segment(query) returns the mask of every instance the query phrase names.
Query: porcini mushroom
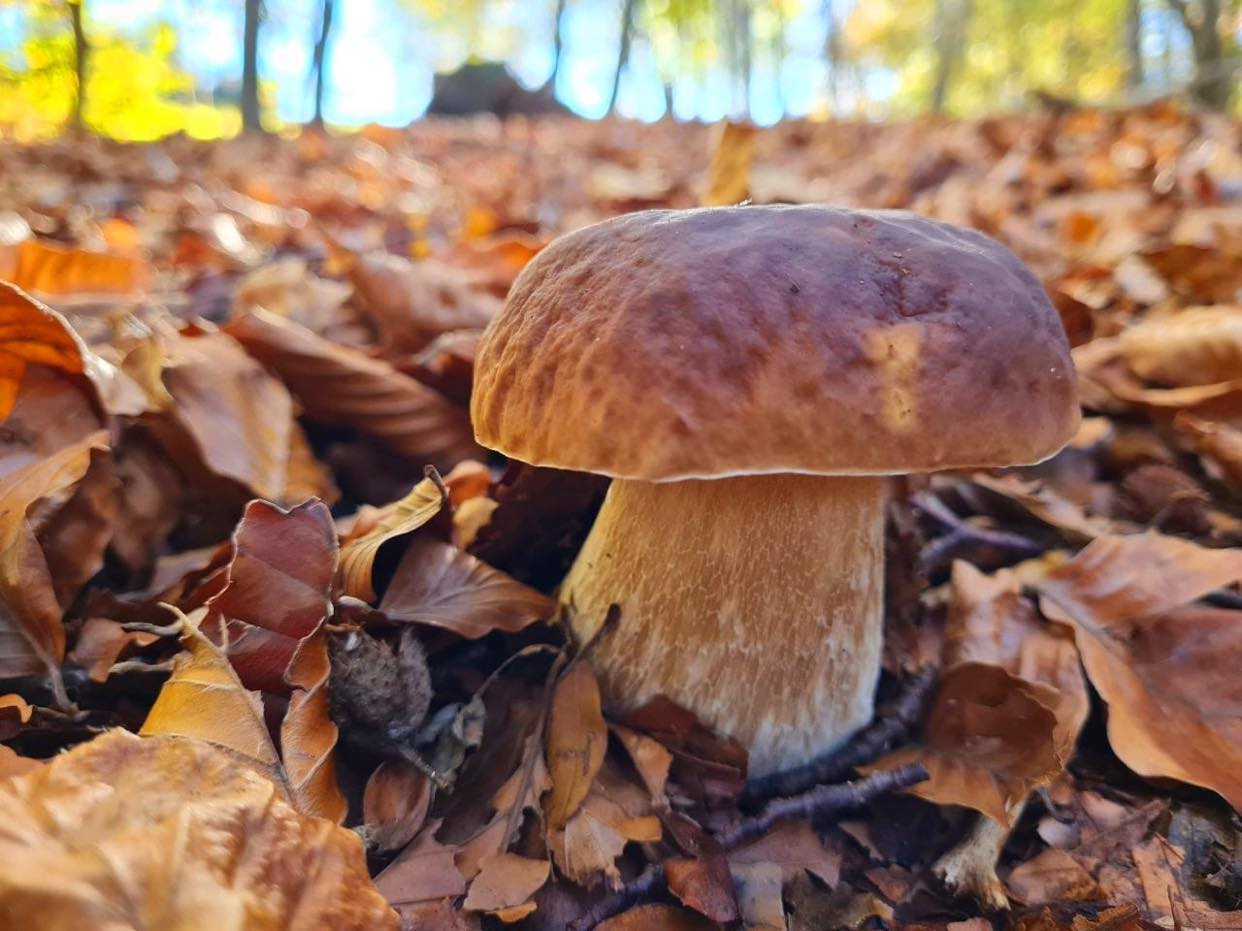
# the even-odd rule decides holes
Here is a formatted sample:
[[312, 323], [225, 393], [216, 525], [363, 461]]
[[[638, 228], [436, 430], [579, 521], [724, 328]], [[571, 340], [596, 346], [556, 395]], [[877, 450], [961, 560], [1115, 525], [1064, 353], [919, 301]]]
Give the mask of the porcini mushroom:
[[[591, 532], [560, 590], [577, 641], [588, 643], [610, 707], [623, 711], [662, 692], [749, 748], [752, 774], [765, 774], [830, 750], [871, 718], [882, 643], [883, 530], [887, 475], [1032, 463], [1050, 456], [1072, 436], [1078, 419], [1074, 374], [1062, 324], [1037, 280], [1010, 251], [982, 234], [901, 212], [857, 211], [814, 206], [750, 207], [633, 213], [579, 230], [555, 240], [526, 266], [477, 350], [472, 415], [478, 442], [525, 463], [606, 474], [614, 479]], [[600, 631], [614, 603], [620, 619]]]

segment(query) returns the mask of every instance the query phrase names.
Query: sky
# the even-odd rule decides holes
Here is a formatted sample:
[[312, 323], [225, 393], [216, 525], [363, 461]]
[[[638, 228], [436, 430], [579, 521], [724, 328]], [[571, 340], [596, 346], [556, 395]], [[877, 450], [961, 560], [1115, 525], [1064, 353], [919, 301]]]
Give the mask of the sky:
[[[433, 71], [452, 69], [467, 53], [464, 41], [419, 25], [398, 0], [337, 0], [324, 112], [329, 123], [403, 125], [423, 113], [431, 96]], [[164, 20], [179, 28], [179, 65], [196, 77], [200, 88], [210, 88], [241, 74], [241, 0], [88, 0], [89, 19], [101, 27], [136, 32]], [[584, 116], [599, 117], [606, 110], [618, 42], [620, 0], [575, 0], [567, 5], [565, 51], [556, 92], [563, 103]], [[778, 72], [770, 63], [759, 60], [752, 76], [750, 115], [758, 123], [772, 123], [784, 113], [801, 116], [822, 105], [826, 78], [822, 56], [825, 28], [822, 3], [815, 0], [789, 22], [786, 34], [788, 52]], [[308, 78], [319, 13], [319, 0], [266, 0], [268, 15], [260, 41], [260, 78], [277, 86], [277, 115], [289, 123], [309, 120], [312, 110], [312, 88]], [[541, 84], [552, 71], [552, 0], [492, 0], [480, 34], [483, 56], [505, 56], [516, 76], [530, 87]], [[622, 81], [617, 108], [624, 116], [656, 120], [665, 112], [664, 90], [650, 48], [641, 40], [632, 50], [630, 66]], [[738, 113], [734, 90], [722, 69], [716, 68], [699, 80], [684, 77], [674, 83], [674, 110], [677, 117], [713, 120]], [[854, 0], [834, 0], [842, 17]], [[884, 76], [868, 91], [882, 96]]]

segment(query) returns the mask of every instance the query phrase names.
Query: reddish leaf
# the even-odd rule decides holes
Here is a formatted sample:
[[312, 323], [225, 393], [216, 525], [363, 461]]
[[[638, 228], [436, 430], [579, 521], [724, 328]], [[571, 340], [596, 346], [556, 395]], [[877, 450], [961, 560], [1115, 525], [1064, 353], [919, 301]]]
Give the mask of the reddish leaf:
[[371, 775], [366, 784], [363, 801], [363, 815], [367, 840], [381, 850], [396, 850], [408, 844], [424, 823], [432, 799], [432, 785], [427, 776], [412, 764], [403, 760], [389, 760], [382, 763]]

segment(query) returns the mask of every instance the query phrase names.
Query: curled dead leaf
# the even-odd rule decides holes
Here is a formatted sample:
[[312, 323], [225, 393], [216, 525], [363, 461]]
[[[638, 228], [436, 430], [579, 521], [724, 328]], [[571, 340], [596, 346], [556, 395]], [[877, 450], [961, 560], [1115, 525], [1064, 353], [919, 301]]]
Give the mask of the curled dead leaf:
[[144, 927], [198, 927], [208, 915], [212, 927], [228, 931], [268, 931], [272, 929], [397, 929], [397, 918], [370, 881], [357, 835], [324, 820], [297, 813], [268, 778], [206, 742], [171, 736], [141, 738], [118, 729], [54, 758], [50, 763], [0, 785], [0, 805], [7, 813], [0, 826], [0, 911], [11, 925], [61, 931], [114, 925], [119, 914]]
[[382, 546], [391, 540], [413, 532], [426, 524], [439, 513], [446, 502], [441, 486], [429, 476], [416, 484], [406, 496], [369, 515], [364, 524], [361, 520], [342, 544], [337, 574], [337, 583], [343, 593], [372, 603], [376, 598], [372, 575], [375, 560]]
[[601, 708], [601, 698], [598, 683], [588, 663], [579, 661], [572, 664], [556, 683], [548, 725], [546, 748], [547, 768], [552, 780], [552, 789], [544, 809], [550, 829], [562, 829], [586, 797], [603, 761], [607, 745], [607, 731]]
[[539, 620], [549, 618], [555, 613], [555, 601], [451, 545], [432, 539], [415, 538], [411, 540], [378, 607], [392, 620], [417, 623], [443, 628], [470, 639], [481, 637], [495, 630], [514, 633]]

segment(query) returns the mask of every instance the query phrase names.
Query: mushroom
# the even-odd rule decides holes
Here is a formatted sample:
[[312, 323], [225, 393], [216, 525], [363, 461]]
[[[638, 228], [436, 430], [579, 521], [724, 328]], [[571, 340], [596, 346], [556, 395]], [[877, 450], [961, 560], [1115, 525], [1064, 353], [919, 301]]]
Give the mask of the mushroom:
[[[478, 442], [527, 463], [612, 476], [603, 506], [561, 589], [575, 639], [589, 650], [609, 707], [620, 712], [663, 693], [748, 748], [754, 776], [791, 766], [834, 748], [871, 719], [882, 646], [884, 515], [888, 475], [1033, 463], [1054, 454], [1073, 434], [1078, 420], [1075, 379], [1063, 326], [1038, 281], [1010, 251], [981, 234], [902, 212], [845, 210], [816, 206], [747, 206], [628, 214], [562, 236], [527, 265], [478, 347], [471, 412]], [[614, 604], [620, 617], [605, 626]]]

